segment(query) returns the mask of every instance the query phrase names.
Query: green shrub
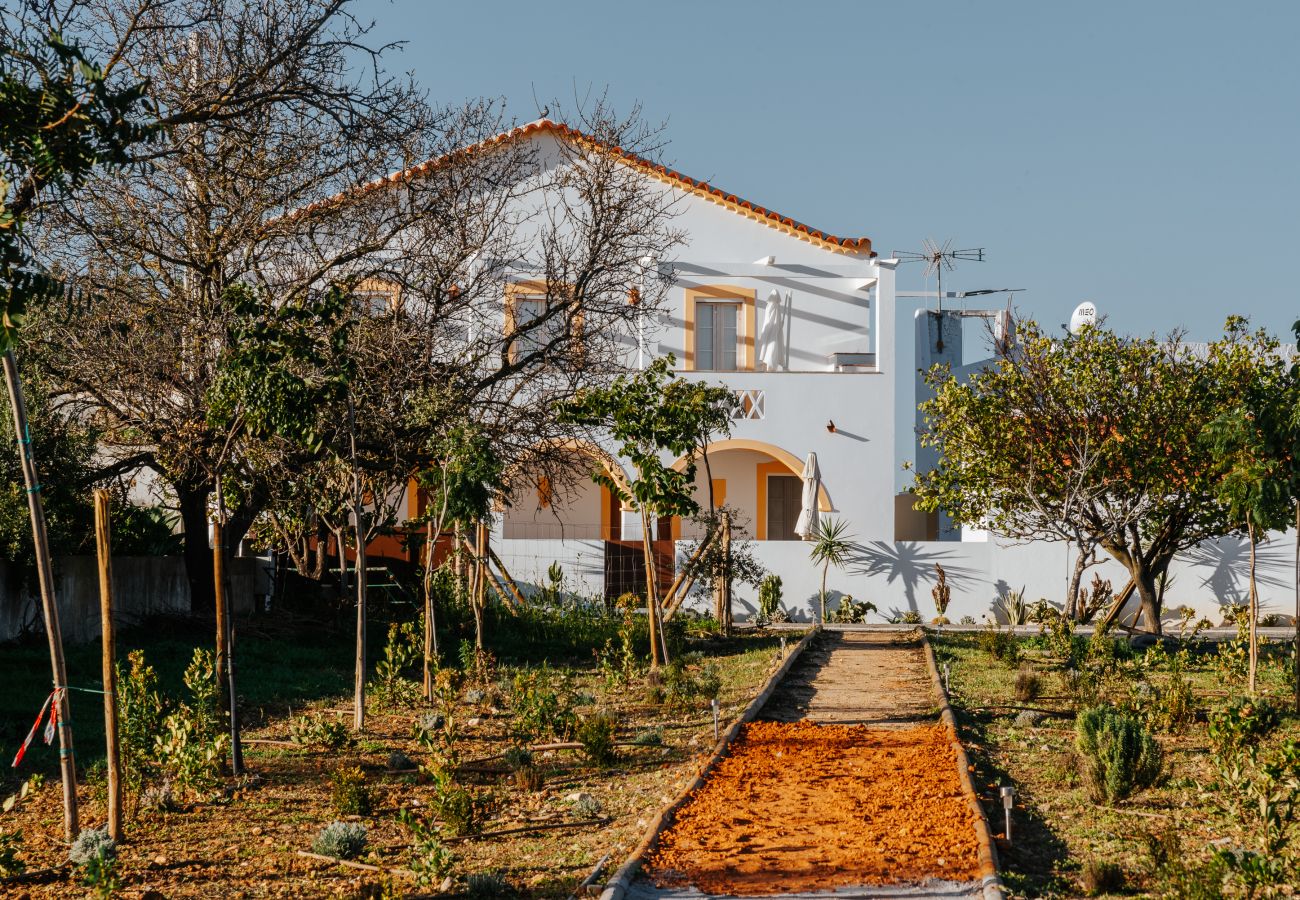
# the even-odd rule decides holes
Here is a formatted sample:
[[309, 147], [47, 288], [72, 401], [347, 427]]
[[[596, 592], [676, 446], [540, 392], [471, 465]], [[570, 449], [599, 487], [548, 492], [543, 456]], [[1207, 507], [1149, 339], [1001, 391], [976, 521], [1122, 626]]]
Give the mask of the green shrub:
[[489, 873], [478, 873], [470, 875], [466, 880], [466, 886], [467, 894], [472, 898], [482, 898], [482, 900], [495, 900], [495, 898], [502, 898], [515, 896], [516, 892], [502, 873], [496, 872]]
[[721, 679], [716, 666], [711, 663], [702, 664], [702, 656], [697, 653], [677, 656], [659, 671], [660, 684], [651, 686], [652, 693], [658, 689], [659, 701], [675, 709], [681, 710], [689, 708], [701, 701], [708, 701], [717, 697], [721, 689]]
[[1029, 609], [1024, 600], [1023, 590], [1019, 591], [1008, 590], [998, 596], [994, 604], [995, 611], [1001, 614], [1008, 627], [1028, 624]]
[[454, 780], [451, 769], [444, 768], [433, 773], [433, 789], [430, 806], [450, 836], [461, 836], [477, 833], [481, 828], [486, 804]]
[[1067, 618], [1059, 616], [1047, 621], [1047, 628], [1044, 636], [1047, 652], [1061, 668], [1076, 669], [1081, 667], [1087, 654], [1087, 642], [1074, 634], [1073, 623]]
[[0, 877], [7, 877], [22, 874], [26, 868], [26, 864], [21, 858], [23, 839], [21, 830], [12, 832], [0, 827]]
[[757, 623], [761, 624], [788, 619], [782, 608], [782, 580], [779, 575], [769, 574], [764, 577], [759, 586]]
[[519, 769], [533, 764], [533, 754], [525, 747], [516, 746], [507, 749], [503, 756], [505, 764], [511, 771], [515, 771]]
[[369, 815], [372, 809], [373, 799], [371, 790], [367, 784], [364, 773], [359, 767], [337, 769], [331, 777], [331, 803], [336, 812], [342, 815]]
[[1163, 754], [1161, 747], [1141, 723], [1110, 706], [1103, 705], [1082, 711], [1077, 719], [1075, 745], [1081, 760], [1084, 780], [1094, 801], [1113, 804], [1156, 782], [1162, 772]]
[[222, 760], [230, 739], [222, 727], [222, 714], [214, 653], [197, 647], [183, 677], [188, 697], [161, 721], [161, 733], [154, 737], [154, 757], [161, 772], [171, 779], [174, 786], [188, 792], [202, 792], [218, 784]]
[[417, 841], [413, 847], [410, 867], [416, 876], [416, 880], [420, 885], [431, 886], [438, 885], [453, 873], [457, 859], [454, 853], [435, 836], [429, 836]]
[[408, 676], [414, 672], [421, 661], [423, 653], [423, 628], [420, 622], [394, 623], [390, 624], [383, 656], [375, 666], [375, 677], [370, 684], [371, 694], [379, 705], [391, 708], [402, 708], [415, 706], [422, 698], [422, 686]]
[[601, 712], [585, 717], [578, 726], [576, 737], [589, 761], [598, 766], [608, 766], [617, 759], [616, 738], [618, 719], [613, 714]]
[[1015, 666], [1020, 660], [1020, 649], [1018, 641], [1014, 633], [991, 624], [979, 632], [978, 642], [981, 649], [1008, 666]]
[[322, 829], [313, 840], [311, 846], [314, 853], [335, 858], [351, 860], [360, 856], [365, 848], [367, 837], [367, 829], [363, 824], [335, 821]]
[[[868, 614], [878, 612], [877, 606], [869, 601], [857, 601], [850, 595], [844, 595], [840, 599], [836, 608], [828, 617], [829, 622], [844, 624], [864, 624]], [[916, 617], [915, 622], [919, 623], [920, 619], [919, 614], [909, 609], [901, 621], [910, 621], [905, 617], [909, 614], [915, 613]]]
[[353, 740], [347, 724], [339, 717], [327, 718], [323, 713], [313, 712], [303, 716], [291, 718], [289, 725], [290, 739], [296, 744], [335, 750], [339, 750], [350, 746]]
[[653, 747], [662, 746], [664, 739], [664, 734], [662, 726], [655, 726], [655, 727], [642, 731], [634, 736], [632, 743], [638, 746], [651, 746]]
[[1223, 754], [1237, 751], [1264, 736], [1280, 723], [1280, 714], [1277, 708], [1266, 700], [1240, 696], [1233, 699], [1226, 705], [1212, 712], [1209, 717], [1207, 733], [1216, 752]]
[[510, 728], [512, 735], [522, 743], [531, 743], [548, 733], [557, 740], [566, 741], [571, 739], [577, 725], [576, 700], [569, 672], [557, 673], [543, 665], [537, 669], [517, 672], [513, 681], [510, 702], [514, 715]]
[[134, 794], [138, 795], [145, 783], [160, 774], [155, 748], [155, 738], [163, 731], [164, 705], [155, 669], [146, 662], [143, 651], [133, 650], [127, 656], [129, 668], [124, 671], [121, 665], [117, 664], [117, 680], [119, 739], [124, 784]]
[[106, 827], [100, 828], [87, 828], [82, 830], [74, 841], [69, 850], [68, 858], [75, 865], [83, 869], [92, 859], [99, 858], [111, 859], [116, 857], [117, 848], [116, 843], [109, 835]]

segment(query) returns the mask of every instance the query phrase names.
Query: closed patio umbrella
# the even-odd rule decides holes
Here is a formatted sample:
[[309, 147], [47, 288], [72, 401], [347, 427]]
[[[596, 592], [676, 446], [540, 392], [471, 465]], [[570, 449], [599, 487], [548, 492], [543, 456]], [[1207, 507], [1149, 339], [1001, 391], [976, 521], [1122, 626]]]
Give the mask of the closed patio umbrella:
[[820, 516], [818, 505], [818, 496], [820, 492], [821, 480], [817, 458], [815, 453], [810, 452], [806, 459], [802, 474], [803, 485], [801, 510], [795, 526], [795, 533], [804, 540], [814, 540], [818, 531]]
[[766, 371], [775, 371], [781, 368], [784, 355], [785, 334], [784, 309], [781, 296], [777, 290], [771, 290], [764, 305], [762, 325], [759, 331], [759, 360]]

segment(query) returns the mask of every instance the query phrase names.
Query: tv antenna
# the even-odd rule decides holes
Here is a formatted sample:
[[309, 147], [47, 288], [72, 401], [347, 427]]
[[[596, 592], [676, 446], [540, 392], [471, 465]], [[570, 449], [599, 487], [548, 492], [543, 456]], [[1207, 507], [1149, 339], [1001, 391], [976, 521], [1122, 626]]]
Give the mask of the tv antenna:
[[952, 249], [952, 239], [947, 240], [941, 245], [932, 239], [925, 239], [922, 251], [894, 251], [894, 257], [904, 262], [926, 262], [924, 277], [928, 277], [932, 272], [937, 275], [938, 312], [943, 313], [942, 304], [944, 297], [942, 281], [944, 271], [954, 271], [956, 261], [984, 261], [984, 248], [976, 248], [957, 250]]

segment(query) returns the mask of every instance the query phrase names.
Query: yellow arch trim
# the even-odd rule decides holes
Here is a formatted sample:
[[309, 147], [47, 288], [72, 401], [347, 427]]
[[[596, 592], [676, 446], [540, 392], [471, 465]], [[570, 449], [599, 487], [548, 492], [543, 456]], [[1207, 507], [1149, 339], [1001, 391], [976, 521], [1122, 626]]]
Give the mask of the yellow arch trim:
[[[775, 445], [747, 438], [732, 438], [711, 443], [707, 448], [710, 453], [731, 450], [750, 450], [763, 454], [780, 463], [797, 477], [802, 475], [803, 461], [791, 453]], [[830, 512], [834, 509], [823, 481], [820, 487], [818, 498], [818, 509], [823, 512]], [[677, 471], [682, 471], [688, 463], [688, 457], [684, 456], [673, 463], [672, 468]]]
[[[630, 484], [625, 471], [615, 456], [591, 442], [573, 438], [552, 440], [537, 446], [537, 450], [569, 450], [588, 457], [600, 465], [616, 484], [628, 495], [632, 493]], [[507, 486], [526, 470], [528, 461], [527, 456], [511, 464], [503, 475]]]

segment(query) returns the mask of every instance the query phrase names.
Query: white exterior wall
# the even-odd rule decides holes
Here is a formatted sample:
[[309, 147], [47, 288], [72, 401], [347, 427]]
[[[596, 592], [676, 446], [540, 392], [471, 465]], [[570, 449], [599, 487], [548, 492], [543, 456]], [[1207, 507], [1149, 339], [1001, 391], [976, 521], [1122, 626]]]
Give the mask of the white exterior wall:
[[[841, 570], [832, 569], [827, 577], [828, 609], [833, 609], [843, 593], [876, 604], [881, 614], [869, 619], [878, 622], [912, 609], [928, 622], [937, 615], [931, 595], [937, 562], [944, 566], [952, 594], [947, 616], [954, 624], [966, 615], [981, 623], [995, 620], [994, 601], [1005, 590], [1023, 590], [1027, 603], [1044, 598], [1060, 609], [1067, 587], [1074, 554], [1063, 542], [1012, 546], [992, 539], [987, 542], [871, 542], [859, 544], [850, 564]], [[1175, 560], [1165, 598], [1165, 623], [1177, 625], [1179, 607], [1187, 605], [1216, 625], [1223, 623], [1223, 606], [1247, 603], [1246, 559], [1249, 551], [1245, 540], [1227, 539], [1201, 546]], [[809, 560], [809, 545], [799, 542], [755, 542], [750, 546], [767, 569], [782, 576], [784, 606], [797, 621], [814, 618], [822, 571]], [[1271, 542], [1260, 547], [1257, 576], [1261, 615], [1276, 614], [1289, 623], [1295, 611], [1294, 535], [1274, 535]], [[1110, 559], [1086, 572], [1085, 587], [1097, 573], [1118, 592], [1128, 580], [1124, 568]], [[733, 585], [737, 619], [746, 619], [757, 609], [757, 589], [748, 585]], [[696, 609], [711, 610], [711, 600], [696, 592], [689, 603]], [[1129, 619], [1138, 610], [1135, 598], [1124, 613]], [[678, 559], [690, 549], [689, 543], [678, 544]]]

